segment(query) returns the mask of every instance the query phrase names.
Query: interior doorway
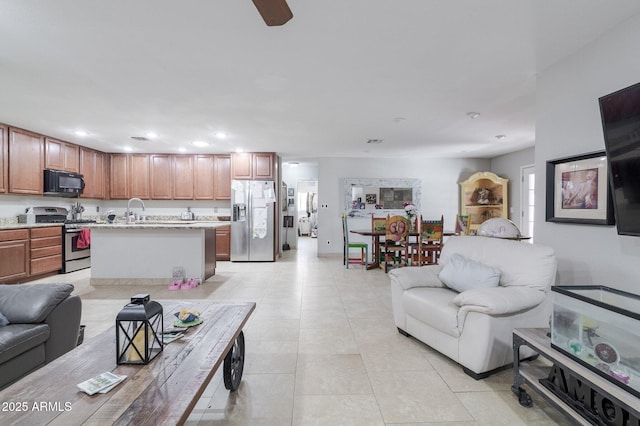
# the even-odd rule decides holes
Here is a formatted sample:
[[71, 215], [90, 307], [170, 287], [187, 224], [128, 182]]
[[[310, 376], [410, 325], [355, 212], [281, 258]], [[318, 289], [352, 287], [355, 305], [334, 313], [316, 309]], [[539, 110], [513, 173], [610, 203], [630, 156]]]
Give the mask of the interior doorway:
[[521, 190], [520, 225], [521, 233], [526, 236], [530, 236], [532, 238], [527, 241], [533, 243], [534, 231], [535, 192], [535, 165], [529, 165], [521, 167]]
[[318, 206], [317, 202], [318, 198], [318, 184], [317, 180], [298, 180], [297, 185], [297, 220], [298, 238], [310, 238], [317, 242], [317, 222]]

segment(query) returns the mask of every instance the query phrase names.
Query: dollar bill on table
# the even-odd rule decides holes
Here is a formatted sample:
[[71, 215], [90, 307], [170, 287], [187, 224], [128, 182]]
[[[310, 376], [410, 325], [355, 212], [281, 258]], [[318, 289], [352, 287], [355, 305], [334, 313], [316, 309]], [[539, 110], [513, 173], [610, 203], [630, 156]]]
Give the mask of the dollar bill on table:
[[105, 372], [78, 384], [77, 383], [77, 387], [89, 395], [92, 395], [104, 389], [109, 388], [116, 384], [120, 383], [124, 379], [120, 376], [109, 372]]

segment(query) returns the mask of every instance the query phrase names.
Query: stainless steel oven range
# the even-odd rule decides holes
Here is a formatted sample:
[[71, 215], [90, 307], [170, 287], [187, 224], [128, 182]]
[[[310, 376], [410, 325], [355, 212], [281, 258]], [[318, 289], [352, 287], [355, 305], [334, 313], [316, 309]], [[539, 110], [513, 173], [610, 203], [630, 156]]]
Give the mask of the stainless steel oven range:
[[82, 228], [77, 225], [84, 223], [95, 223], [95, 220], [81, 220], [83, 219], [71, 220], [67, 219], [68, 212], [67, 209], [59, 207], [34, 207], [33, 210], [36, 223], [60, 223], [64, 224], [62, 229], [63, 235], [63, 266], [61, 272], [66, 273], [71, 272], [91, 267], [90, 258], [91, 252], [90, 247], [82, 248], [78, 248], [78, 238]]
[[83, 228], [77, 225], [84, 223], [95, 223], [95, 221], [89, 220], [67, 220], [63, 228], [63, 267], [62, 272], [65, 273], [76, 271], [82, 269], [89, 268], [91, 265], [90, 259], [91, 253], [90, 245], [86, 247], [79, 247], [78, 242], [80, 234]]

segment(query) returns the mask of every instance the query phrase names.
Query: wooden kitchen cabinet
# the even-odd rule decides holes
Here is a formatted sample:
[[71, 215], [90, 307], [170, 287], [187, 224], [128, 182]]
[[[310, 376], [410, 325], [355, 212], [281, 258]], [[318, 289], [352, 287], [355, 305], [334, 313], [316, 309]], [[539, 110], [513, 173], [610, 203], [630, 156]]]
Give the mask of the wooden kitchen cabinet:
[[58, 271], [62, 269], [62, 229], [59, 225], [54, 227], [30, 228], [30, 275], [33, 276]]
[[8, 192], [16, 194], [27, 194], [42, 195], [43, 189], [44, 149], [44, 136], [24, 130], [10, 127], [8, 133], [9, 135], [8, 158]]
[[45, 138], [45, 168], [78, 173], [79, 171], [79, 146], [65, 142], [49, 138]]
[[[133, 197], [137, 197], [143, 199], [147, 199], [151, 198], [152, 188], [151, 179], [152, 169], [151, 156], [147, 154], [110, 154], [110, 171], [109, 190], [111, 199], [129, 199]], [[163, 185], [160, 188], [168, 186], [168, 182], [162, 182], [162, 178], [159, 178]]]
[[129, 193], [128, 164], [127, 166], [128, 158], [127, 154], [110, 154], [110, 170], [109, 189], [110, 199], [129, 199]]
[[199, 200], [211, 200], [215, 199], [215, 158], [218, 156], [210, 155], [194, 155], [194, 199]]
[[274, 153], [253, 153], [253, 180], [271, 180], [275, 179], [275, 163], [276, 157]]
[[214, 155], [214, 177], [213, 181], [214, 187], [214, 200], [231, 200], [231, 155]]
[[105, 182], [106, 158], [105, 154], [85, 147], [80, 147], [80, 173], [84, 176], [85, 184], [85, 188], [81, 197], [86, 198], [105, 199]]
[[275, 153], [231, 153], [231, 179], [237, 179], [270, 180], [275, 179], [275, 173], [276, 157]]
[[0, 231], [0, 282], [14, 282], [28, 277], [30, 264], [29, 257], [29, 229], [16, 229], [14, 230], [6, 230]]
[[172, 174], [173, 192], [172, 190], [173, 199], [180, 200], [194, 200], [194, 158], [190, 155], [176, 155], [172, 157]]
[[171, 170], [172, 166], [171, 161], [171, 155], [165, 154], [155, 154], [150, 156], [150, 199], [163, 199], [168, 200], [172, 199], [172, 174]]
[[6, 193], [8, 190], [8, 127], [4, 125], [0, 125], [0, 193]]
[[231, 153], [231, 179], [241, 179], [248, 180], [252, 179], [253, 175], [252, 168], [252, 163], [253, 157], [252, 153]]
[[225, 261], [230, 260], [230, 226], [216, 228], [216, 260]]
[[150, 199], [150, 160], [148, 154], [130, 154], [129, 159], [129, 192], [130, 198], [135, 197], [143, 199]]

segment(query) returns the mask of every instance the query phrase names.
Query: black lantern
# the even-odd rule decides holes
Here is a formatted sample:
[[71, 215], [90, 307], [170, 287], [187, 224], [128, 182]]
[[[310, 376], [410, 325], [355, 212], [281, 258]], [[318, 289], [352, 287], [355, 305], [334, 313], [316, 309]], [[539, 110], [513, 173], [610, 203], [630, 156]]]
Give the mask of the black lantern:
[[131, 303], [127, 304], [118, 314], [116, 318], [116, 348], [117, 364], [147, 364], [157, 356], [163, 349], [162, 337], [163, 333], [163, 308], [161, 304], [150, 300], [149, 294], [139, 294], [131, 297]]

